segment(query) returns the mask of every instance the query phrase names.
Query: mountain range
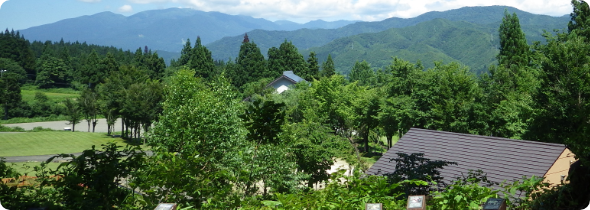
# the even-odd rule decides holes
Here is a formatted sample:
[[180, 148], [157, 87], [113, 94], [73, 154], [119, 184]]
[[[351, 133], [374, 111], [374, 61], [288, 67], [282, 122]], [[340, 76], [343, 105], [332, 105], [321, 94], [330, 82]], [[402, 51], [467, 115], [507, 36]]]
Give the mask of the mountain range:
[[[502, 6], [489, 6], [485, 7], [467, 7], [441, 12], [429, 12], [414, 18], [391, 18], [376, 22], [359, 22], [335, 29], [301, 29], [293, 31], [281, 31], [255, 30], [248, 33], [249, 39], [257, 44], [263, 53], [268, 51], [269, 47], [277, 47], [286, 40], [291, 41], [305, 57], [311, 51], [315, 51], [320, 62], [326, 59], [328, 54], [332, 54], [338, 71], [342, 73], [347, 73], [356, 61], [368, 60], [374, 68], [379, 68], [391, 63], [391, 57], [396, 56], [414, 62], [421, 59], [425, 67], [432, 67], [435, 61], [441, 61], [445, 62], [457, 61], [469, 66], [473, 71], [480, 72], [486, 69], [495, 59], [499, 47], [498, 30], [505, 12], [516, 13], [519, 18], [521, 26], [530, 44], [536, 41], [544, 41], [543, 35], [546, 31], [550, 32], [556, 29], [566, 29], [570, 16], [555, 17], [535, 14], [522, 11], [512, 7]], [[244, 35], [239, 35], [232, 37], [226, 37], [206, 45], [212, 52], [214, 59], [221, 59], [236, 58]]]
[[134, 50], [140, 47], [147, 46], [152, 49], [174, 52], [179, 52], [187, 39], [191, 39], [193, 44], [198, 35], [204, 45], [226, 36], [238, 35], [255, 29], [288, 31], [304, 28], [323, 28], [327, 29], [341, 27], [358, 21], [338, 21], [330, 22], [318, 20], [302, 24], [284, 20], [275, 22], [264, 19], [240, 15], [230, 15], [217, 12], [206, 12], [185, 8], [171, 8], [167, 9], [144, 11], [128, 17], [110, 12], [105, 12], [74, 18], [66, 19], [53, 23], [29, 28], [20, 31], [28, 40], [50, 41], [58, 41], [62, 38], [66, 41], [77, 41], [100, 45], [113, 46], [127, 50]]
[[429, 12], [413, 18], [390, 18], [380, 21], [371, 22], [343, 21], [328, 22], [319, 20], [301, 24], [288, 21], [272, 21], [244, 16], [175, 8], [142, 12], [128, 17], [107, 12], [59, 21], [55, 23], [30, 28], [20, 31], [28, 40], [48, 40], [57, 41], [62, 38], [66, 41], [85, 41], [92, 44], [109, 45], [132, 50], [145, 46], [155, 50], [168, 61], [179, 56], [185, 40], [190, 37], [192, 44], [198, 35], [216, 60], [226, 60], [236, 58], [245, 32], [250, 40], [256, 43], [265, 56], [270, 47], [277, 47], [286, 40], [292, 42], [306, 58], [310, 51], [316, 52], [321, 63], [329, 54], [333, 56], [337, 70], [342, 73], [347, 73], [356, 61], [368, 60], [376, 69], [389, 64], [392, 57], [396, 56], [413, 62], [421, 60], [425, 67], [432, 67], [435, 61], [449, 62], [454, 61], [460, 62], [470, 67], [475, 72], [485, 71], [489, 65], [494, 63], [499, 44], [498, 29], [505, 12], [516, 13], [519, 17], [521, 26], [529, 42], [544, 41], [543, 33], [557, 29], [565, 29], [570, 18], [566, 15], [559, 17], [533, 14], [505, 6], [489, 6], [485, 7], [467, 7], [441, 12]]

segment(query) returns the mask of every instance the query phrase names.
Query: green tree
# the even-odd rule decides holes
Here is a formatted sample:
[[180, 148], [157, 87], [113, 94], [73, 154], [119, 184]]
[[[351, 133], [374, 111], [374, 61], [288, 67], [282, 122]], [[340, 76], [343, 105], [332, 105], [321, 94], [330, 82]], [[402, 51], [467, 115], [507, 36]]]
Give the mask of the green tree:
[[249, 82], [256, 81], [262, 78], [266, 77], [267, 73], [266, 64], [264, 57], [261, 53], [260, 50], [254, 42], [250, 42], [246, 34], [245, 39], [241, 46], [238, 58], [236, 63], [238, 66], [232, 74], [232, 79], [236, 87], [240, 87]]
[[64, 101], [64, 104], [66, 108], [66, 112], [67, 120], [69, 123], [69, 125], [72, 125], [72, 132], [76, 131], [75, 130], [75, 125], [81, 121], [82, 120], [81, 111], [81, 110], [77, 103], [68, 98]]
[[104, 75], [104, 72], [100, 71], [102, 70], [101, 65], [101, 60], [98, 55], [96, 51], [93, 50], [85, 60], [79, 72], [78, 78], [80, 78], [80, 83], [83, 84], [88, 85], [86, 86], [94, 90], [95, 85], [101, 83], [103, 79]]
[[77, 101], [78, 101], [81, 113], [83, 117], [87, 122], [88, 126], [88, 132], [90, 132], [90, 128], [92, 123], [92, 132], [94, 132], [96, 124], [97, 124], [97, 118], [99, 111], [98, 96], [96, 92], [95, 91], [88, 88], [85, 88], [82, 92], [80, 96]]
[[546, 142], [565, 143], [575, 153], [577, 157], [583, 158], [590, 154], [590, 144], [586, 137], [589, 131], [589, 114], [590, 86], [589, 81], [590, 69], [587, 64], [590, 64], [590, 57], [586, 56], [590, 53], [590, 47], [585, 38], [572, 33], [568, 35], [563, 35], [567, 41], [562, 40], [555, 37], [548, 37], [547, 44], [536, 46], [543, 55], [540, 60], [542, 72], [540, 76], [541, 82], [539, 89], [536, 93], [533, 98], [535, 102], [535, 117], [531, 124], [529, 131], [525, 134], [525, 138], [528, 139]]
[[306, 75], [303, 76], [307, 76], [303, 78], [308, 81], [313, 81], [313, 79], [319, 79], [320, 71], [320, 69], [317, 57], [316, 56], [315, 52], [311, 51], [307, 60], [307, 67], [308, 70]]
[[278, 47], [271, 47], [268, 51], [268, 55], [267, 66], [269, 73], [267, 76], [272, 78], [276, 78], [283, 74], [284, 71], [288, 71], [285, 68], [284, 59], [282, 58], [282, 54]]
[[515, 12], [511, 16], [506, 10], [501, 24], [499, 28], [500, 47], [500, 51], [497, 57], [500, 65], [504, 65], [508, 68], [513, 68], [513, 66], [525, 66], [529, 65], [530, 50], [526, 40], [525, 35], [521, 29], [519, 20]]
[[4, 111], [3, 115], [3, 119], [6, 120], [10, 117], [10, 113], [19, 106], [22, 102], [21, 90], [19, 82], [18, 82], [20, 77], [18, 74], [7, 71], [3, 72], [0, 78], [0, 94], [1, 92], [0, 102], [2, 103]]
[[322, 69], [321, 76], [324, 77], [331, 77], [331, 76], [336, 74], [336, 72], [333, 60], [331, 56], [331, 54], [329, 54], [327, 59], [322, 65]]
[[349, 80], [352, 82], [358, 81], [359, 85], [368, 86], [373, 86], [375, 83], [375, 73], [371, 68], [369, 63], [363, 60], [362, 62], [356, 62], [349, 75]]
[[537, 90], [539, 83], [539, 71], [533, 64], [533, 55], [522, 31], [516, 14], [511, 15], [506, 12], [499, 30], [501, 48], [498, 56], [499, 66], [490, 66], [488, 74], [482, 76], [480, 82], [486, 96], [483, 103], [487, 110], [489, 117], [488, 123], [492, 131], [491, 135], [519, 139], [526, 131], [531, 120], [533, 112], [532, 104], [533, 104], [532, 96]]
[[193, 49], [191, 46], [190, 38], [189, 40], [187, 37], [187, 41], [185, 43], [181, 52], [181, 56], [176, 63], [176, 67], [182, 66], [188, 64], [193, 56]]
[[586, 38], [587, 42], [590, 37], [590, 8], [586, 1], [582, 0], [572, 0], [571, 2], [573, 9], [572, 13], [570, 15], [571, 19], [568, 25], [568, 32], [570, 33], [574, 32], [581, 36]]
[[[194, 78], [195, 72], [190, 70], [182, 69], [171, 80], [165, 91], [165, 99], [162, 105], [163, 110], [159, 120], [150, 133], [148, 141], [156, 154], [153, 160], [149, 162], [150, 166], [140, 178], [140, 189], [148, 193], [148, 198], [152, 198], [157, 202], [173, 202], [191, 205], [195, 208], [200, 208], [209, 198], [211, 202], [216, 202], [220, 199], [228, 199], [232, 186], [229, 182], [229, 168], [238, 167], [239, 157], [234, 151], [239, 151], [244, 144], [244, 129], [240, 118], [241, 102], [237, 100], [228, 83], [221, 78], [208, 86], [204, 84], [200, 78]], [[157, 178], [164, 174], [170, 174], [171, 176]]]
[[445, 65], [439, 63], [435, 63], [435, 67], [426, 71], [418, 82], [416, 90], [412, 95], [415, 104], [417, 117], [414, 126], [430, 129], [441, 130], [464, 133], [480, 134], [486, 131], [485, 117], [481, 115], [483, 113], [481, 105], [482, 91], [477, 82], [476, 76], [468, 70], [468, 68], [457, 63], [452, 63]]
[[293, 71], [294, 74], [298, 75], [303, 78], [306, 79], [312, 76], [308, 71], [307, 64], [302, 55], [299, 53], [297, 48], [289, 41], [285, 40], [279, 47], [280, 56], [283, 61], [283, 68], [287, 71]]
[[38, 71], [35, 83], [41, 88], [47, 88], [63, 86], [67, 85], [67, 75], [69, 71], [68, 67], [61, 59], [53, 57], [47, 57], [44, 59], [42, 59], [40, 64], [38, 65], [39, 71]]
[[163, 77], [166, 66], [164, 59], [160, 58], [157, 52], [153, 53], [144, 54], [143, 62], [145, 62], [139, 66], [143, 66], [147, 71], [151, 79], [159, 79]]
[[0, 58], [10, 59], [17, 63], [21, 68], [25, 70], [28, 75], [30, 76], [29, 79], [35, 79], [36, 70], [35, 53], [31, 49], [30, 42], [20, 35], [19, 32], [10, 31], [9, 32], [7, 28], [3, 33], [0, 31], [0, 46], [3, 46], [0, 50]]
[[197, 40], [193, 49], [192, 50], [192, 54], [190, 58], [189, 64], [190, 68], [195, 70], [196, 74], [195, 76], [207, 79], [214, 77], [215, 67], [214, 61], [211, 56], [211, 52], [204, 46], [201, 43], [200, 37], [197, 37]]
[[102, 59], [101, 63], [101, 67], [104, 68], [100, 71], [105, 72], [105, 77], [107, 77], [113, 72], [118, 71], [120, 65], [118, 61], [116, 59], [113, 54], [109, 52], [110, 53], [107, 53], [104, 59]]
[[4, 58], [0, 58], [0, 70], [4, 70], [7, 72], [2, 72], [2, 74], [9, 72], [17, 74], [19, 79], [18, 79], [20, 84], [24, 84], [26, 80], [27, 76], [26, 77], [26, 72], [19, 64], [14, 61], [10, 59]]

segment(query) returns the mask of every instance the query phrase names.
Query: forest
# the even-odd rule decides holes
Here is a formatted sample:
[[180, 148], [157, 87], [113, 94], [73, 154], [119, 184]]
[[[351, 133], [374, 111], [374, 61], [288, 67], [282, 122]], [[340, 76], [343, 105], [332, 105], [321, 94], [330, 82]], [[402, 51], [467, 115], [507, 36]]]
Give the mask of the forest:
[[[0, 184], [0, 200], [7, 209], [24, 209], [41, 205], [50, 209], [154, 209], [158, 203], [175, 203], [184, 209], [362, 209], [366, 203], [382, 203], [385, 209], [405, 209], [408, 192], [428, 194], [428, 209], [479, 209], [488, 198], [503, 196], [510, 209], [577, 209], [586, 203], [590, 188], [578, 184], [590, 178], [590, 98], [590, 8], [585, 1], [572, 0], [573, 10], [566, 31], [545, 32], [545, 41], [528, 44], [517, 15], [506, 12], [498, 31], [500, 43], [496, 64], [478, 76], [464, 64], [435, 62], [430, 69], [420, 62], [411, 62], [392, 56], [390, 65], [375, 70], [368, 61], [356, 61], [348, 76], [337, 74], [330, 54], [321, 64], [313, 51], [305, 58], [292, 43], [286, 40], [280, 46], [269, 49], [265, 58], [256, 43], [245, 34], [237, 58], [227, 61], [215, 61], [198, 36], [193, 44], [187, 39], [180, 57], [167, 67], [162, 59], [146, 46], [133, 52], [82, 43], [29, 42], [17, 32], [5, 31], [0, 37], [0, 50], [0, 69], [4, 70], [0, 82], [4, 118], [61, 115], [74, 124], [85, 119], [90, 127], [99, 117], [106, 118], [111, 131], [119, 130], [125, 138], [149, 146], [149, 152], [137, 147], [122, 147], [110, 144], [90, 148], [80, 155], [62, 154], [45, 161], [50, 164], [55, 158], [72, 157], [73, 161], [61, 163], [57, 169], [35, 168], [38, 185], [19, 188]], [[364, 175], [368, 160], [391, 147], [395, 139], [414, 127], [454, 132], [565, 144], [587, 169], [586, 173], [578, 177], [568, 177], [568, 184], [550, 187], [536, 176], [487, 185], [484, 172], [474, 171], [443, 188], [430, 187], [437, 178], [437, 170], [448, 164], [443, 160], [424, 160], [416, 153], [395, 160], [401, 168], [404, 162], [422, 162], [427, 170], [414, 172], [427, 175], [419, 179], [410, 179], [408, 174], [392, 174], [385, 176]], [[68, 87], [81, 91], [78, 98], [48, 104], [41, 93], [31, 104], [21, 100], [20, 88], [27, 85], [42, 88]], [[290, 71], [307, 80], [280, 94], [266, 86], [284, 71]], [[353, 174], [346, 177], [342, 171], [331, 175], [326, 172], [338, 158], [354, 166]], [[0, 177], [14, 177], [19, 175], [0, 159]], [[118, 117], [124, 121], [123, 129], [112, 126]]]

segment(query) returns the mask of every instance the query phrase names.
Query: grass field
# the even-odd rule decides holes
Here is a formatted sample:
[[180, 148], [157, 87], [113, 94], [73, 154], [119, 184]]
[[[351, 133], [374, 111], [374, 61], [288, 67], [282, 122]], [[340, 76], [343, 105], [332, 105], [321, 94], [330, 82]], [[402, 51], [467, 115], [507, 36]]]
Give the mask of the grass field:
[[47, 131], [45, 132], [6, 133], [0, 133], [0, 157], [21, 156], [43, 155], [47, 155], [63, 153], [76, 153], [91, 148], [93, 144], [98, 148], [102, 147], [99, 145], [114, 141], [123, 146], [127, 145], [124, 140], [107, 136], [103, 133], [72, 132], [56, 131]]
[[80, 95], [79, 91], [74, 90], [69, 88], [63, 88], [41, 89], [37, 89], [36, 87], [32, 86], [25, 86], [21, 88], [21, 92], [22, 100], [27, 102], [35, 100], [34, 99], [36, 91], [37, 92], [41, 92], [47, 95], [49, 99], [50, 100], [56, 102], [60, 102], [66, 99], [67, 98], [76, 98]]

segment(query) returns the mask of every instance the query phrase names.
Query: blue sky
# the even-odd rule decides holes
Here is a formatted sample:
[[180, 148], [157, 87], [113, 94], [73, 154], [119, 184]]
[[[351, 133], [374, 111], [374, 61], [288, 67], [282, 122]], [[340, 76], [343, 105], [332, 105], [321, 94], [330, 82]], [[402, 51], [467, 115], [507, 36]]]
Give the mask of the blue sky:
[[569, 14], [572, 10], [569, 0], [7, 0], [0, 0], [0, 29], [8, 28], [18, 30], [40, 25], [56, 22], [63, 19], [95, 14], [100, 12], [109, 11], [128, 16], [142, 11], [174, 7], [191, 8], [204, 11], [218, 11], [223, 13], [245, 15], [272, 20], [289, 20], [302, 23], [313, 20], [321, 19], [329, 21], [338, 20], [353, 20], [376, 21], [392, 17], [410, 18], [431, 11], [443, 11], [468, 6], [481, 6], [502, 5], [511, 6], [531, 13], [558, 16]]

